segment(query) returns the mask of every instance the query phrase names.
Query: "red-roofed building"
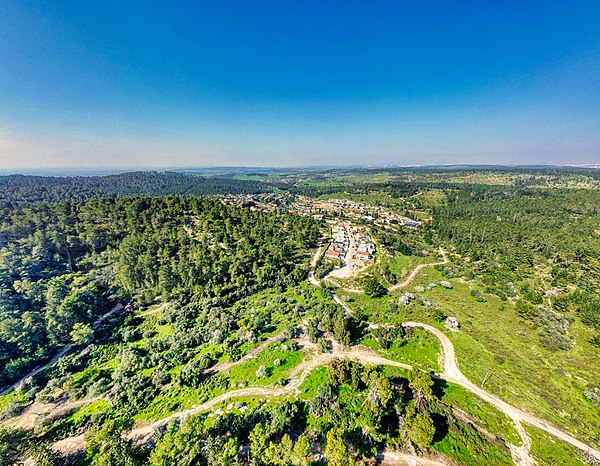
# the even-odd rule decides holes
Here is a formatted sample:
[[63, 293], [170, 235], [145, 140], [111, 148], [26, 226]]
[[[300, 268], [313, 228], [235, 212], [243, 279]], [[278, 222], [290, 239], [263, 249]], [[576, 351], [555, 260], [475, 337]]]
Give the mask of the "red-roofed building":
[[341, 258], [342, 254], [338, 252], [330, 250], [328, 250], [325, 252], [325, 256], [328, 257], [332, 258], [339, 259]]

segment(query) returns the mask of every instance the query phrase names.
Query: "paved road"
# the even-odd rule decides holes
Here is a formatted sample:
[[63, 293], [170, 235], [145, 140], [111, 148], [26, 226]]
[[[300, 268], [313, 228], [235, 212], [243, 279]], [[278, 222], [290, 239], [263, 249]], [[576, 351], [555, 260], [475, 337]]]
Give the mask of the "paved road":
[[328, 275], [332, 277], [343, 278], [351, 278], [354, 274], [354, 268], [357, 262], [354, 258], [356, 251], [356, 247], [354, 235], [353, 235], [350, 223], [346, 222], [345, 221], [344, 226], [348, 236], [349, 245], [347, 249], [346, 253], [344, 257], [344, 265], [340, 268], [334, 270]]

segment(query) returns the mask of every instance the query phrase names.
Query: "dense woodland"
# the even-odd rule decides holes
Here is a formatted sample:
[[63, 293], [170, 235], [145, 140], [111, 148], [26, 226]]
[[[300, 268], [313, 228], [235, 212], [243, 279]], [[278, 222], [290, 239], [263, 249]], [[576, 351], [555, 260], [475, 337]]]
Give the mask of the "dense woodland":
[[48, 177], [18, 175], [0, 176], [0, 208], [9, 208], [43, 202], [66, 202], [77, 203], [100, 197], [114, 197], [128, 195], [150, 195], [189, 194], [200, 195], [229, 193], [234, 194], [256, 193], [272, 191], [271, 187], [261, 182], [236, 180], [223, 178], [207, 178], [196, 175], [168, 172], [131, 172], [116, 175], [100, 176]]
[[517, 308], [522, 317], [540, 325], [546, 335], [542, 339], [545, 346], [555, 349], [567, 349], [571, 346], [567, 333], [572, 310], [587, 324], [599, 330], [593, 341], [600, 345], [600, 192], [589, 190], [551, 190], [510, 189], [484, 186], [470, 186], [451, 191], [447, 197], [447, 204], [434, 209], [433, 228], [442, 239], [452, 245], [463, 258], [447, 268], [447, 274], [479, 279], [486, 285], [486, 291], [496, 294], [503, 299], [517, 299]]
[[[140, 446], [123, 437], [137, 419], [148, 421], [199, 404], [229, 390], [253, 385], [285, 387], [290, 369], [305, 357], [298, 347], [304, 324], [308, 341], [325, 354], [334, 342], [346, 348], [370, 338], [384, 349], [414, 344], [415, 336], [399, 327], [369, 328], [359, 305], [352, 317], [332, 301], [332, 287], [310, 288], [305, 281], [310, 257], [325, 228], [310, 217], [238, 208], [200, 194], [265, 192], [276, 188], [316, 196], [344, 193], [410, 213], [420, 212], [429, 216], [421, 228], [368, 226], [377, 244], [385, 246], [386, 260], [376, 265], [385, 282], [396, 283], [401, 277], [390, 265], [398, 257], [419, 261], [443, 246], [452, 262], [443, 268], [444, 277], [477, 284], [469, 294], [474, 303], [484, 304], [491, 294], [517, 308], [519, 322], [539, 329], [539, 346], [565, 355], [574, 345], [569, 328], [577, 318], [596, 333], [590, 342], [600, 347], [600, 193], [589, 189], [547, 189], [541, 180], [562, 175], [554, 171], [531, 171], [541, 177], [525, 186], [449, 182], [418, 171], [395, 174], [408, 177], [425, 174], [428, 179], [326, 184], [244, 182], [176, 174], [134, 173], [105, 177], [50, 178], [13, 176], [0, 178], [0, 387], [6, 387], [63, 349], [74, 349], [46, 370], [25, 381], [1, 414], [5, 418], [18, 414], [30, 403], [52, 402], [66, 393], [73, 402], [89, 398], [94, 408], [41, 417], [30, 432], [0, 427], [0, 465], [10, 465], [32, 454], [40, 465], [68, 464], [46, 446], [56, 440], [86, 431], [87, 449], [74, 463], [96, 465], [194, 465], [199, 464], [306, 465], [309, 451], [325, 454], [329, 464], [342, 466], [373, 458], [385, 448], [425, 453], [436, 443], [445, 454], [468, 451], [474, 464], [511, 464], [507, 442], [500, 434], [491, 439], [444, 399], [445, 382], [433, 380], [427, 372], [366, 367], [357, 362], [335, 360], [308, 381], [305, 397], [276, 403], [256, 403], [215, 416], [202, 414], [164, 426], [152, 445]], [[363, 284], [381, 314], [404, 312], [374, 276]], [[273, 335], [279, 336], [263, 350], [272, 360], [252, 359], [236, 371], [218, 372], [219, 365], [236, 362]], [[417, 299], [438, 323], [447, 317], [423, 298]], [[584, 396], [600, 404], [600, 388], [591, 387]], [[321, 279], [332, 266], [322, 263], [315, 275]], [[112, 310], [119, 310], [111, 319], [101, 320]]]
[[126, 304], [133, 295], [142, 304], [160, 296], [164, 298], [209, 297], [225, 304], [266, 288], [284, 288], [303, 279], [307, 270], [301, 266], [302, 257], [320, 236], [318, 225], [309, 218], [283, 214], [275, 215], [238, 209], [203, 197], [166, 197], [157, 198], [129, 197], [105, 200], [95, 199], [83, 204], [38, 204], [28, 207], [0, 210], [0, 377], [3, 385], [17, 378], [23, 371], [52, 354], [52, 348], [77, 340], [74, 331], [92, 322], [119, 301]]

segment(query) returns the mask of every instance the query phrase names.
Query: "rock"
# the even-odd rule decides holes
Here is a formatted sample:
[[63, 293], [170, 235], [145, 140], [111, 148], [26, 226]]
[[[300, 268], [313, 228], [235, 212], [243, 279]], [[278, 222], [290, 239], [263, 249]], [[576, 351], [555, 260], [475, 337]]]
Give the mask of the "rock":
[[454, 330], [458, 330], [460, 328], [460, 324], [459, 323], [455, 317], [447, 317], [445, 322], [447, 327]]
[[447, 281], [442, 281], [438, 284], [443, 287], [447, 289], [452, 289], [453, 287], [451, 283]]
[[422, 286], [416, 286], [415, 289], [415, 291], [421, 293], [425, 292], [425, 288]]
[[266, 377], [266, 367], [263, 365], [261, 365], [257, 370], [255, 375], [256, 375], [257, 378], [261, 378]]

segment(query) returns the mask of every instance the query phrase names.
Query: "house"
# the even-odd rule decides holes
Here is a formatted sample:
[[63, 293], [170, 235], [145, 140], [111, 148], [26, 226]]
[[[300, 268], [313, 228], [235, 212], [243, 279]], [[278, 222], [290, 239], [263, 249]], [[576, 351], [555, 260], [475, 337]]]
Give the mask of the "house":
[[357, 258], [363, 260], [367, 260], [371, 258], [370, 253], [366, 251], [357, 251], [356, 254]]
[[332, 251], [333, 250], [328, 250], [325, 252], [325, 256], [331, 258], [337, 259], [341, 259], [342, 255], [340, 252]]

